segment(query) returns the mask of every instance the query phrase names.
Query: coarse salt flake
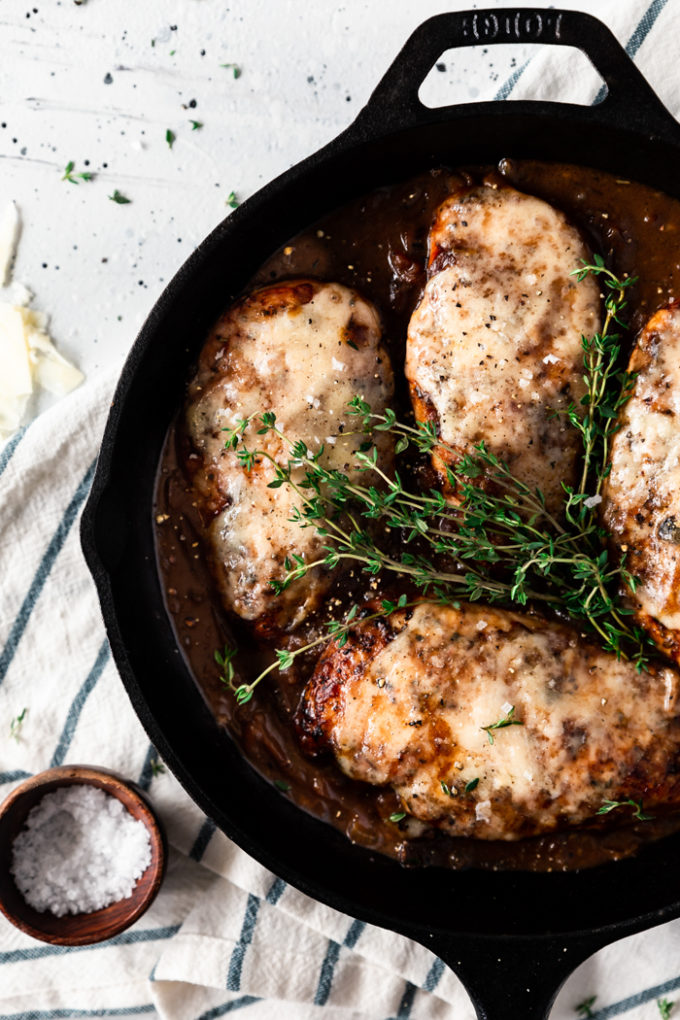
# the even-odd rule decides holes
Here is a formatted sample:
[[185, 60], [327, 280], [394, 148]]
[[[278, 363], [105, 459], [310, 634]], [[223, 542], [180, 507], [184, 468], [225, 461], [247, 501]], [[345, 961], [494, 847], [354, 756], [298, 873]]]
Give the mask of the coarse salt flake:
[[560, 360], [558, 357], [551, 353], [549, 353], [542, 359], [544, 364], [557, 364]]
[[491, 822], [491, 802], [488, 800], [478, 801], [475, 807], [475, 816], [477, 821], [487, 822]]
[[28, 814], [25, 825], [14, 841], [10, 869], [17, 886], [27, 903], [38, 911], [48, 910], [59, 917], [66, 914], [89, 913], [129, 897], [137, 882], [151, 862], [151, 845], [148, 830], [142, 821], [135, 819], [118, 799], [93, 786], [80, 783], [61, 787], [43, 797]]
[[507, 716], [513, 709], [513, 705], [506, 701], [501, 707], [503, 714]]
[[602, 497], [599, 493], [594, 495], [584, 500], [584, 506], [590, 509], [598, 505], [602, 502]]

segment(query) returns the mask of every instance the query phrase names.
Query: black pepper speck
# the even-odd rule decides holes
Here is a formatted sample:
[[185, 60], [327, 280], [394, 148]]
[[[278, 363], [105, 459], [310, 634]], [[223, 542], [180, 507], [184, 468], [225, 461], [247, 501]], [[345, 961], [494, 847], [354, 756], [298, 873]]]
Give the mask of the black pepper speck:
[[113, 83], [113, 78], [110, 72], [109, 73], [108, 71], [103, 80], [105, 84], [109, 84]]

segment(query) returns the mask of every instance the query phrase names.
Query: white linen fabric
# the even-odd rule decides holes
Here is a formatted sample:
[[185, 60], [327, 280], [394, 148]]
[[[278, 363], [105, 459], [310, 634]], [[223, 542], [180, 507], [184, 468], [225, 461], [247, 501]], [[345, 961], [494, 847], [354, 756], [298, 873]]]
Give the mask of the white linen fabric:
[[[0, 1020], [33, 1020], [93, 1016], [160, 1017], [164, 1020], [205, 1020], [238, 1012], [251, 1020], [328, 1017], [332, 1020], [472, 1020], [475, 1013], [458, 979], [428, 951], [400, 936], [374, 928], [313, 901], [262, 868], [214, 828], [167, 771], [163, 771], [129, 703], [112, 662], [94, 587], [80, 551], [78, 525], [119, 367], [91, 379], [0, 448], [0, 729], [0, 793], [7, 794], [22, 779], [49, 766], [76, 762], [104, 765], [138, 781], [150, 794], [167, 827], [171, 851], [167, 877], [155, 904], [133, 928], [105, 944], [74, 949], [47, 946], [29, 939], [0, 918]], [[639, 1020], [659, 1015], [654, 999], [680, 997], [680, 921], [616, 943], [583, 964], [562, 990], [552, 1013], [553, 1020], [574, 1018], [578, 1004], [596, 995], [590, 1011], [600, 1020], [616, 1016]], [[598, 5], [598, 10], [657, 86], [674, 114], [680, 113], [680, 76], [675, 63], [680, 6], [675, 0]], [[569, 52], [542, 50], [504, 82], [491, 86], [488, 98], [558, 98], [577, 89], [582, 102], [592, 102], [600, 87], [596, 74], [576, 72]], [[9, 737], [9, 721], [27, 709], [18, 739]]]

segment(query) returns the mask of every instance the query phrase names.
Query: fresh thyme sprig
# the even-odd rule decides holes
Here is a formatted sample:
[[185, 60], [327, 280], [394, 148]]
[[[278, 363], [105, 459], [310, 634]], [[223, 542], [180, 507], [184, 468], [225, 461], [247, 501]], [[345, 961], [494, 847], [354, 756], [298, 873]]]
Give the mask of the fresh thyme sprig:
[[662, 1020], [669, 1020], [675, 1002], [660, 997], [657, 1001], [657, 1007]]
[[[606, 290], [603, 329], [591, 338], [582, 337], [585, 392], [579, 406], [572, 403], [564, 413], [581, 438], [583, 455], [578, 485], [565, 487], [564, 507], [559, 515], [547, 507], [542, 491], [527, 486], [481, 442], [466, 456], [437, 436], [433, 423], [402, 423], [391, 408], [378, 413], [359, 395], [347, 407], [357, 431], [344, 431], [337, 439], [359, 436], [362, 440], [349, 456], [353, 461], [351, 475], [324, 465], [324, 446], [313, 452], [303, 441], [285, 435], [272, 411], [249, 416], [227, 430], [225, 446], [234, 452], [246, 472], [263, 459], [274, 469], [269, 488], [290, 487], [297, 500], [290, 519], [304, 528], [312, 527], [325, 542], [319, 555], [309, 562], [297, 554], [286, 560], [284, 577], [270, 582], [277, 595], [315, 568], [333, 569], [342, 561], [354, 562], [369, 576], [390, 573], [406, 579], [429, 600], [457, 606], [460, 600], [523, 605], [541, 601], [562, 608], [598, 638], [604, 649], [645, 668], [650, 644], [644, 632], [630, 621], [631, 611], [619, 601], [622, 584], [635, 591], [636, 579], [625, 569], [625, 560], [611, 562], [596, 508], [601, 499], [600, 490], [609, 470], [609, 454], [619, 412], [631, 395], [634, 378], [619, 368], [624, 312], [633, 278], [618, 279], [598, 255], [574, 272], [580, 282], [590, 274], [602, 279]], [[424, 455], [436, 449], [450, 462], [445, 468], [448, 487], [455, 497], [449, 500], [437, 489], [410, 491], [398, 471], [385, 470], [379, 451], [381, 433], [392, 436], [396, 455], [411, 448]], [[403, 595], [396, 605], [385, 599], [379, 611], [363, 618], [355, 605], [342, 622], [329, 621], [323, 634], [295, 651], [277, 649], [274, 661], [250, 684], [235, 685], [231, 658], [225, 659], [223, 680], [234, 691], [240, 704], [250, 699], [256, 685], [273, 669], [288, 669], [296, 657], [331, 638], [346, 640], [349, 628], [362, 620], [388, 615], [407, 600]], [[272, 435], [286, 456], [246, 445], [252, 430], [258, 436]], [[396, 548], [382, 547], [376, 540], [376, 522], [402, 539]], [[519, 724], [510, 711], [503, 720], [484, 728], [493, 744], [492, 729]]]
[[582, 1020], [589, 1020], [595, 1015], [592, 1009], [597, 997], [596, 995], [592, 995], [574, 1007], [574, 1010]]
[[636, 376], [619, 368], [622, 334], [614, 328], [626, 329], [626, 324], [621, 317], [627, 306], [627, 291], [638, 281], [636, 277], [619, 278], [606, 267], [601, 256], [596, 254], [591, 264], [582, 259], [582, 267], [572, 272], [581, 283], [589, 274], [599, 278], [605, 287], [604, 303], [606, 315], [602, 330], [591, 338], [581, 337], [584, 356], [584, 382], [587, 390], [580, 402], [581, 410], [571, 402], [565, 412], [571, 424], [580, 434], [583, 450], [580, 483], [576, 489], [564, 485], [567, 496], [565, 516], [570, 523], [581, 523], [597, 503], [602, 485], [610, 470], [609, 459], [611, 439], [619, 427], [617, 421], [620, 412], [631, 395]]
[[643, 808], [642, 801], [636, 801], [632, 799], [620, 801], [605, 800], [603, 804], [596, 813], [599, 815], [604, 815], [620, 807], [628, 806], [634, 809], [633, 815], [638, 821], [652, 820], [653, 816], [648, 815], [643, 813]]
[[225, 645], [223, 652], [215, 651], [215, 659], [223, 671], [219, 679], [233, 692], [239, 705], [245, 704], [251, 699], [256, 688], [263, 679], [276, 668], [283, 672], [291, 667], [295, 660], [311, 649], [334, 639], [339, 649], [345, 646], [353, 626], [387, 616], [396, 610], [409, 608], [415, 604], [407, 602], [407, 595], [401, 595], [396, 603], [384, 599], [378, 610], [369, 613], [361, 612], [359, 605], [355, 603], [346, 614], [342, 621], [330, 620], [325, 623], [324, 633], [296, 649], [276, 649], [274, 661], [267, 667], [249, 684], [237, 684], [233, 660], [237, 653], [237, 648]]
[[511, 705], [499, 720], [491, 724], [481, 727], [487, 734], [488, 740], [490, 744], [494, 744], [494, 740], [493, 731], [516, 725], [523, 726], [523, 722], [515, 718], [514, 719], [515, 707]]
[[74, 172], [75, 168], [75, 161], [69, 161], [66, 166], [61, 180], [70, 182], [77, 185], [81, 179], [86, 182], [94, 179], [95, 175], [93, 172], [88, 171], [78, 172]]
[[28, 710], [25, 706], [20, 713], [10, 721], [10, 736], [17, 741], [19, 741], [22, 728]]

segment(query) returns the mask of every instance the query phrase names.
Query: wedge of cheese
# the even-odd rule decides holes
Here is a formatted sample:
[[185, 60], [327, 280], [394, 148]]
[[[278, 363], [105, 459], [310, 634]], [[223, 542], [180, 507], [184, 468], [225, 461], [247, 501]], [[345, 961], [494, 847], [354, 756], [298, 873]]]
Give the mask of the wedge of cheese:
[[25, 309], [7, 304], [0, 303], [0, 439], [6, 439], [19, 427], [29, 399], [33, 392], [33, 374], [25, 332], [23, 313]]
[[35, 388], [40, 387], [57, 396], [63, 396], [81, 383], [85, 376], [57, 351], [46, 329], [47, 319], [45, 315], [24, 306], [0, 302], [0, 440], [7, 439], [20, 425]]

